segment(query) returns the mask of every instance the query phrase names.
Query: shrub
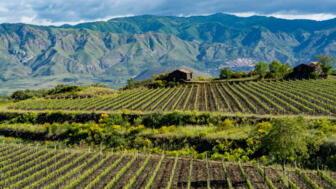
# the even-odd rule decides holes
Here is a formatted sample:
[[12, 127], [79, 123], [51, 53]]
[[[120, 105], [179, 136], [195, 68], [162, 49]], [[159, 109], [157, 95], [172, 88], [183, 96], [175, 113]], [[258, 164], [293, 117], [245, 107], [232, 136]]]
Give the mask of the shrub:
[[152, 126], [154, 128], [159, 128], [161, 125], [162, 124], [161, 121], [163, 117], [163, 114], [159, 112], [153, 112], [155, 113], [148, 114], [143, 117], [143, 124], [147, 126]]
[[37, 117], [38, 119], [38, 115], [39, 114], [35, 113], [29, 112], [31, 113], [27, 113], [21, 114], [21, 115], [17, 117], [12, 119], [10, 122], [13, 123], [36, 123]]
[[318, 79], [319, 78], [319, 74], [316, 72], [311, 72], [309, 77], [312, 79]]
[[232, 71], [228, 68], [223, 68], [220, 73], [219, 78], [222, 79], [231, 79], [233, 72], [234, 71]]
[[201, 76], [200, 77], [199, 75], [198, 80], [202, 81], [206, 80], [205, 77]]
[[261, 134], [265, 134], [269, 132], [272, 128], [272, 124], [269, 122], [263, 122], [265, 121], [258, 123], [256, 126], [257, 133]]
[[127, 120], [124, 119], [122, 115], [123, 114], [112, 114], [108, 116], [107, 116], [103, 114], [102, 113], [102, 117], [99, 121], [99, 122], [107, 125], [108, 126], [117, 125], [121, 125], [123, 126], [127, 124]]
[[233, 127], [234, 126], [233, 121], [227, 118], [223, 121], [219, 121], [218, 128], [220, 130], [226, 130]]

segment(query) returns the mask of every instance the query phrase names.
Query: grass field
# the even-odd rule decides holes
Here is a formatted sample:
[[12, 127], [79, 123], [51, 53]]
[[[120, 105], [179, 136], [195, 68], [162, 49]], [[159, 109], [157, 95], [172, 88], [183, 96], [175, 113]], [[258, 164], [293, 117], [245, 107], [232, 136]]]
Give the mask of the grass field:
[[70, 98], [54, 99], [32, 99], [13, 104], [9, 106], [10, 109], [21, 110], [58, 110], [81, 111], [113, 111], [125, 109], [131, 110], [150, 111], [171, 111], [175, 110], [190, 111], [196, 110], [201, 111], [232, 113], [238, 113], [260, 115], [315, 115], [336, 116], [336, 79], [325, 79], [323, 80], [308, 80], [286, 81], [255, 81], [235, 83], [223, 83], [205, 84], [185, 85], [181, 87], [150, 89], [142, 88], [120, 92], [120, 95], [107, 96], [91, 98], [78, 98], [74, 99]]
[[82, 149], [72, 150], [48, 148], [45, 146], [13, 144], [6, 144], [4, 143], [0, 145], [0, 170], [2, 174], [0, 176], [0, 187], [3, 188], [231, 188], [288, 188], [288, 184], [302, 188], [331, 188], [335, 187], [336, 173], [332, 172], [316, 171], [307, 171], [298, 169], [288, 168], [286, 175], [290, 175], [287, 181], [288, 177], [283, 177], [280, 169], [276, 167], [266, 167], [256, 164], [229, 163], [221, 161], [195, 160], [185, 158], [173, 157], [166, 157], [163, 153], [161, 156], [148, 154], [146, 155], [135, 152], [107, 152], [91, 151]]

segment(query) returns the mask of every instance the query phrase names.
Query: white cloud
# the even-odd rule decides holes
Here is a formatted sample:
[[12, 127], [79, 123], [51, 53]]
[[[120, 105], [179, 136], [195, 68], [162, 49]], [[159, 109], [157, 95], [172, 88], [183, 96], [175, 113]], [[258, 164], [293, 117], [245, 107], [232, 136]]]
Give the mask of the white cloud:
[[327, 20], [331, 19], [336, 18], [336, 14], [327, 14], [323, 13], [315, 14], [288, 14], [274, 13], [266, 16], [272, 16], [277, 18], [290, 19], [307, 19], [319, 21]]
[[[21, 17], [20, 22], [22, 23], [38, 25], [45, 26], [51, 26], [51, 25], [55, 26], [59, 26], [67, 24], [71, 25], [75, 25], [77, 24], [90, 22], [103, 21], [107, 21], [114, 18], [118, 18], [134, 16], [135, 15], [120, 15], [116, 16], [111, 16], [103, 18], [91, 19], [82, 19], [77, 21], [69, 22], [54, 22], [50, 20], [46, 19], [38, 19], [35, 17]], [[1, 23], [1, 18], [0, 21]]]
[[0, 0], [0, 23], [16, 23], [21, 22], [40, 25], [49, 25], [76, 24], [84, 22], [97, 21], [102, 21], [117, 17], [125, 16], [149, 14], [159, 15], [180, 16], [207, 15], [219, 12], [230, 12], [236, 15], [245, 17], [255, 15], [262, 15], [288, 19], [301, 19], [324, 20], [330, 19], [336, 17], [336, 0], [271, 0], [273, 1], [265, 0]]
[[235, 15], [241, 17], [259, 16], [263, 16], [274, 17], [279, 18], [292, 20], [297, 19], [304, 19], [320, 21], [327, 20], [331, 19], [336, 18], [336, 14], [326, 13], [307, 14], [294, 13], [288, 12], [278, 12], [270, 14], [265, 14], [253, 12], [234, 12], [232, 13], [227, 13], [230, 14]]

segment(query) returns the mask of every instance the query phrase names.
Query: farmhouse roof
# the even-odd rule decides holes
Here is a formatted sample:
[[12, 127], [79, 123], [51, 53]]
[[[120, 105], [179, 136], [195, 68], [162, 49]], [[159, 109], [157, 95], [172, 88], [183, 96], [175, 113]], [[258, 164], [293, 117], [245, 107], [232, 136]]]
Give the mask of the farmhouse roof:
[[314, 67], [319, 65], [319, 62], [312, 62], [308, 64], [309, 66]]
[[319, 66], [319, 62], [312, 62], [308, 64], [303, 63], [295, 67], [305, 66], [315, 68], [317, 66]]
[[186, 73], [193, 73], [191, 71], [181, 68], [182, 69], [178, 69], [178, 71]]

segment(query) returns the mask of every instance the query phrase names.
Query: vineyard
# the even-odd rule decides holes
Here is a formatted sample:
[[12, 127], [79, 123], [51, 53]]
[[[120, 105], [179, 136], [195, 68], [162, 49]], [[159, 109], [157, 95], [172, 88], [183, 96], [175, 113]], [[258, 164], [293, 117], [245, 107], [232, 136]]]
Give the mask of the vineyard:
[[119, 95], [90, 98], [71, 98], [73, 97], [58, 99], [32, 99], [19, 102], [8, 107], [12, 109], [31, 110], [65, 110], [88, 111], [112, 111], [124, 109], [146, 111], [171, 111], [175, 110], [188, 111], [192, 110], [218, 112], [235, 113], [239, 112], [253, 114], [276, 114], [274, 115], [289, 114], [324, 115], [330, 115], [332, 116], [336, 114], [336, 79], [325, 79], [322, 80], [272, 81], [254, 81], [234, 83], [219, 83], [203, 84], [185, 85], [181, 87], [151, 89], [141, 88], [132, 90], [122, 91]]
[[288, 169], [285, 177], [279, 168], [271, 167], [265, 167], [261, 165], [255, 164], [228, 163], [223, 161], [197, 160], [175, 157], [166, 157], [163, 153], [161, 156], [155, 155], [143, 155], [136, 152], [94, 152], [89, 150], [77, 149], [58, 149], [35, 145], [7, 144], [2, 144], [0, 147], [0, 188], [44, 188], [48, 189], [57, 188], [65, 188], [69, 189], [76, 188], [147, 188], [216, 188], [258, 188], [262, 189], [267, 188], [306, 188], [336, 188], [336, 174], [332, 172], [319, 171], [306, 171], [298, 168], [294, 169]]

